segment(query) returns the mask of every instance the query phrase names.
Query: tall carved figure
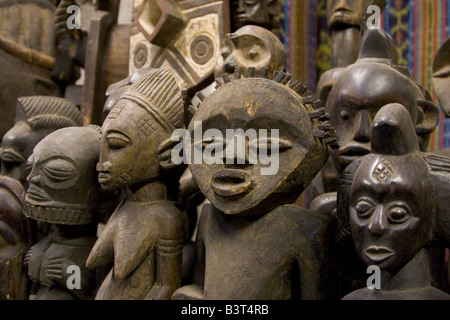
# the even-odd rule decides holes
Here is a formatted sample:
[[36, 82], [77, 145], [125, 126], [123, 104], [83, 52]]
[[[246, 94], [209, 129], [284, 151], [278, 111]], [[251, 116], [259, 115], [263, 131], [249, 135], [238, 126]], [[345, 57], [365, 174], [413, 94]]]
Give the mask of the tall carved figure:
[[66, 127], [81, 126], [82, 123], [80, 110], [70, 101], [63, 98], [47, 96], [29, 96], [17, 98], [15, 125], [7, 131], [2, 140], [2, 146], [0, 155], [1, 159], [1, 175], [11, 177], [18, 180], [23, 184], [26, 189], [27, 184], [26, 179], [27, 175], [26, 164], [28, 158], [32, 153], [33, 149], [45, 136], [58, 129]]
[[[329, 244], [332, 221], [329, 216], [317, 214], [291, 204], [305, 188], [324, 163], [328, 155], [328, 143], [333, 144], [333, 131], [329, 124], [322, 122], [328, 117], [323, 110], [315, 112], [313, 106], [319, 104], [301, 83], [292, 81], [287, 84], [291, 76], [283, 72], [275, 73], [274, 79], [263, 69], [263, 76], [240, 78], [235, 71], [233, 78], [225, 74], [218, 89], [204, 100], [190, 124], [189, 131], [195, 135], [192, 147], [194, 158], [188, 165], [200, 189], [211, 203], [203, 206], [196, 241], [196, 268], [193, 284], [182, 287], [175, 292], [173, 299], [318, 299], [327, 297], [328, 260], [331, 256]], [[192, 141], [185, 141], [186, 148]]]
[[114, 262], [113, 267], [99, 289], [95, 299], [169, 299], [175, 289], [181, 285], [181, 276], [182, 248], [185, 240], [186, 218], [167, 198], [170, 172], [175, 166], [170, 159], [171, 148], [175, 142], [170, 141], [172, 131], [183, 126], [183, 101], [180, 90], [173, 75], [164, 69], [151, 69], [148, 73], [128, 88], [115, 105], [103, 124], [100, 160], [97, 167], [99, 181], [103, 189], [110, 190], [121, 188], [126, 188], [126, 197], [115, 210], [89, 256], [86, 266], [93, 268]]
[[48, 234], [28, 251], [25, 260], [28, 267], [28, 274], [33, 283], [32, 294], [39, 300], [93, 299], [95, 295], [96, 283], [96, 272], [85, 268], [86, 259], [96, 240], [96, 215], [101, 189], [96, 176], [96, 165], [98, 161], [100, 150], [100, 135], [99, 128], [89, 127], [73, 127], [58, 130], [50, 134], [37, 144], [29, 161], [32, 168], [28, 178], [29, 185], [26, 196], [24, 210], [27, 216], [32, 219], [49, 223], [53, 227]]
[[380, 109], [375, 118], [371, 132], [372, 142], [372, 153], [364, 157], [355, 174], [349, 197], [351, 231], [357, 254], [366, 265], [377, 265], [381, 270], [380, 288], [373, 290], [366, 288], [350, 293], [343, 299], [450, 299], [449, 295], [431, 286], [431, 276], [429, 256], [426, 248], [434, 238], [435, 225], [440, 222], [436, 217], [436, 197], [434, 196], [431, 169], [419, 147], [413, 123], [406, 108], [399, 104], [389, 104]]
[[29, 222], [26, 218], [23, 212], [23, 202], [25, 195], [25, 191], [19, 182], [9, 177], [0, 176], [0, 299], [21, 300], [28, 299], [30, 286], [24, 262], [25, 253], [30, 247], [32, 242]]

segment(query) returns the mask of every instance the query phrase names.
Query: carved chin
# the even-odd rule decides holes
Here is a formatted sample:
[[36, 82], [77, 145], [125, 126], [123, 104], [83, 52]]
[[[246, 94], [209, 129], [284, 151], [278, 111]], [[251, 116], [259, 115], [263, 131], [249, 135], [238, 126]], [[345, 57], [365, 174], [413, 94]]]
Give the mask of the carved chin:
[[24, 209], [25, 215], [29, 218], [36, 220], [41, 221], [47, 222], [52, 224], [75, 225], [83, 225], [88, 224], [94, 221], [94, 215], [88, 210], [84, 209], [68, 208], [54, 207], [34, 205], [26, 201], [25, 200]]

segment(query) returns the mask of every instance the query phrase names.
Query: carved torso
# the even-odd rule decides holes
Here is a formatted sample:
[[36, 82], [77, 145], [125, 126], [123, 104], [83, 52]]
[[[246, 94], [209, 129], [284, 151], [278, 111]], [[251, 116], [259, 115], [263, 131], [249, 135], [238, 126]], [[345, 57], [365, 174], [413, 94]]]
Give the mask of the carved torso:
[[[326, 296], [326, 288], [319, 286], [328, 267], [327, 261], [328, 256], [327, 247], [328, 235], [330, 224], [329, 218], [292, 205], [281, 206], [254, 221], [236, 216], [227, 216], [216, 210], [210, 205], [205, 205], [202, 213], [197, 240], [205, 251], [204, 255], [206, 268], [205, 272], [204, 293], [206, 299], [291, 299], [295, 298], [316, 299]], [[312, 257], [307, 259], [302, 257]]]
[[[156, 256], [158, 246], [164, 245], [165, 241], [172, 241], [183, 243], [183, 238], [179, 239], [179, 230], [184, 228], [184, 215], [168, 201], [141, 202], [129, 201], [124, 201], [118, 207], [109, 220], [93, 251], [93, 263], [114, 259], [114, 267], [108, 275], [97, 293], [96, 299], [143, 299], [152, 288], [155, 280]], [[173, 230], [173, 235], [170, 239], [164, 235]]]

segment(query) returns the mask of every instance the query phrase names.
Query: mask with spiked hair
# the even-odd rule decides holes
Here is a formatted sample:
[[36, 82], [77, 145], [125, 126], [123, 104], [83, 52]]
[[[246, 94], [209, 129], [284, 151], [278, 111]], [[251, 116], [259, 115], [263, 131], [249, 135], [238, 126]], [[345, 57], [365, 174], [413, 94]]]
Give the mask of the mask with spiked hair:
[[[202, 192], [215, 207], [227, 214], [253, 215], [268, 211], [280, 205], [294, 202], [314, 177], [326, 161], [329, 150], [327, 144], [335, 146], [332, 127], [326, 122], [327, 116], [320, 104], [302, 83], [291, 80], [291, 76], [283, 72], [276, 72], [272, 75], [266, 67], [259, 75], [254, 73], [254, 68], [249, 68], [246, 78], [241, 79], [240, 70], [236, 68], [232, 80], [228, 74], [217, 80], [218, 89], [204, 100], [195, 114], [189, 126], [189, 131], [194, 133], [193, 150], [200, 148], [203, 154], [217, 146], [221, 149], [223, 158], [212, 164], [199, 164], [194, 160], [190, 162], [189, 167]], [[228, 130], [243, 132], [243, 139], [229, 139]], [[196, 141], [196, 125], [200, 121], [202, 125], [202, 141]], [[262, 154], [271, 156], [271, 162], [262, 161]], [[269, 172], [261, 173], [266, 169], [273, 169]], [[243, 147], [244, 152], [235, 151]], [[256, 157], [256, 161], [252, 161], [252, 154]]]

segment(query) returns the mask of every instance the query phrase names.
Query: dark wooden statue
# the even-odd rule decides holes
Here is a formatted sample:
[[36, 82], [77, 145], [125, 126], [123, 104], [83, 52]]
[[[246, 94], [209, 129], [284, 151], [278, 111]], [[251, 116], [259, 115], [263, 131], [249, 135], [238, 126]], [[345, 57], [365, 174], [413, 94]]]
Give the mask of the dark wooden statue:
[[34, 220], [50, 223], [53, 227], [50, 232], [27, 252], [25, 262], [28, 267], [28, 274], [33, 283], [32, 294], [34, 299], [43, 300], [93, 299], [95, 295], [96, 283], [96, 271], [85, 268], [86, 260], [96, 240], [96, 214], [101, 189], [98, 182], [95, 168], [99, 158], [100, 148], [100, 135], [99, 128], [89, 127], [73, 127], [58, 130], [50, 134], [37, 144], [29, 161], [32, 168], [28, 180], [29, 185], [26, 196], [24, 210], [27, 216]]
[[[171, 299], [318, 299], [327, 297], [329, 261], [331, 253], [329, 240], [332, 222], [329, 216], [317, 214], [291, 204], [305, 188], [324, 163], [328, 155], [327, 143], [334, 144], [332, 127], [324, 121], [328, 118], [323, 110], [315, 112], [313, 106], [319, 104], [301, 82], [288, 82], [291, 76], [283, 72], [275, 73], [273, 80], [265, 68], [262, 74], [241, 79], [237, 71], [232, 78], [227, 74], [219, 81], [220, 87], [203, 102], [190, 124], [188, 131], [195, 134], [192, 146], [195, 159], [188, 163], [196, 182], [211, 204], [204, 205], [198, 226], [194, 282], [177, 290]], [[186, 146], [192, 142], [185, 140]]]
[[349, 196], [350, 220], [350, 228], [357, 254], [365, 264], [378, 266], [381, 270], [380, 287], [374, 289], [364, 288], [348, 294], [344, 299], [434, 299], [450, 299], [449, 295], [433, 287], [431, 281], [430, 260], [426, 247], [433, 241], [436, 221], [436, 205], [430, 167], [425, 159], [425, 154], [420, 151], [414, 125], [407, 109], [399, 104], [389, 104], [380, 109], [375, 118], [371, 129], [372, 153], [364, 157], [355, 173]]
[[[344, 70], [333, 86], [326, 104], [326, 110], [330, 115], [331, 121], [337, 133], [339, 148], [333, 151], [331, 156], [336, 170], [340, 174], [346, 166], [356, 159], [370, 152], [371, 148], [370, 129], [375, 115], [382, 106], [391, 103], [400, 103], [408, 109], [415, 125], [421, 151], [427, 150], [430, 135], [436, 127], [439, 119], [439, 109], [432, 102], [429, 94], [411, 78], [409, 72], [406, 68], [398, 66], [397, 55], [393, 39], [384, 31], [380, 29], [370, 29], [365, 32], [361, 42], [361, 46], [358, 60]], [[326, 181], [334, 186], [332, 190], [326, 188], [326, 183], [322, 182], [316, 186], [318, 194], [329, 192], [335, 192], [337, 188], [337, 181]]]
[[28, 173], [26, 169], [26, 163], [28, 158], [32, 153], [33, 149], [39, 141], [52, 132], [58, 129], [66, 127], [78, 126], [82, 125], [81, 114], [78, 108], [70, 101], [63, 98], [47, 96], [28, 96], [17, 99], [15, 124], [3, 137], [2, 141], [1, 156], [1, 175], [11, 177], [21, 182], [26, 187], [26, 178]]
[[54, 13], [55, 7], [50, 0], [0, 0], [0, 65], [0, 107], [2, 118], [0, 125], [0, 138], [14, 125], [14, 116], [17, 99], [22, 96], [41, 95], [58, 96], [60, 91], [56, 83], [51, 80], [51, 72], [55, 59]]
[[103, 189], [109, 190], [126, 188], [126, 196], [112, 215], [89, 256], [87, 266], [92, 269], [113, 262], [113, 267], [99, 289], [95, 299], [169, 299], [177, 287], [181, 285], [181, 272], [182, 250], [185, 239], [186, 217], [168, 199], [168, 184], [170, 179], [170, 172], [175, 166], [170, 160], [170, 152], [174, 143], [170, 139], [172, 131], [183, 126], [183, 116], [184, 104], [179, 87], [171, 73], [163, 69], [151, 69], [148, 73], [130, 87], [119, 99], [103, 124], [100, 160], [97, 168], [99, 181]]
[[283, 29], [281, 23], [281, 19], [285, 17], [281, 9], [281, 4], [279, 0], [230, 0], [230, 8], [231, 14], [230, 16], [232, 32], [246, 25], [256, 25], [268, 29], [278, 36], [284, 36]]
[[24, 261], [25, 254], [30, 247], [32, 242], [29, 222], [26, 218], [23, 212], [23, 202], [25, 195], [25, 191], [20, 182], [9, 177], [0, 176], [0, 300], [23, 300], [28, 299], [30, 287]]

